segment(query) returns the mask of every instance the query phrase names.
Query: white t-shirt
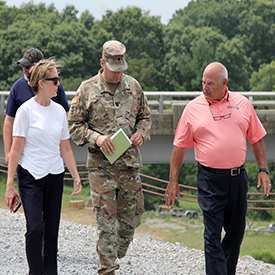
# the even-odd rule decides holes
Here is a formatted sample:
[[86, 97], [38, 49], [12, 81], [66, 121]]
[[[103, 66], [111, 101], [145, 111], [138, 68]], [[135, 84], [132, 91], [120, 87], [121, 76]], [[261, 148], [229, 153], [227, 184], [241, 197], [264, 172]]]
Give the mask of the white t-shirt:
[[48, 174], [61, 174], [64, 170], [64, 164], [60, 152], [60, 141], [65, 140], [70, 138], [67, 121], [66, 113], [63, 107], [57, 103], [51, 101], [49, 106], [45, 107], [36, 102], [34, 98], [31, 98], [20, 106], [16, 114], [13, 127], [13, 136], [18, 136], [26, 138], [22, 155], [18, 163], [31, 174], [36, 179], [42, 178]]

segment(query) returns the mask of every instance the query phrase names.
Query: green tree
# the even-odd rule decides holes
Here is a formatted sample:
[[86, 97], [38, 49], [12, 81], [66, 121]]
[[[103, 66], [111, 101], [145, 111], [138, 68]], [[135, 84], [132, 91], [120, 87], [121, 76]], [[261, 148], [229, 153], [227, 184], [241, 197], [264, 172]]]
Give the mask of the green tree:
[[80, 21], [81, 23], [85, 25], [86, 29], [90, 31], [95, 22], [95, 19], [93, 15], [92, 16], [88, 10], [86, 10], [81, 14]]
[[258, 72], [254, 71], [251, 76], [250, 83], [252, 92], [253, 91], [274, 91], [275, 89], [275, 61], [273, 61], [269, 64], [262, 64], [259, 69]]
[[[66, 90], [74, 90], [78, 87], [82, 80], [88, 78], [98, 70], [98, 58], [95, 54], [93, 37], [91, 36], [90, 29], [93, 23], [91, 15], [86, 11], [81, 20], [77, 18], [77, 11], [74, 6], [66, 6], [61, 14], [56, 10], [53, 4], [47, 7], [42, 3], [35, 5], [31, 2], [22, 5], [20, 9], [9, 8], [5, 6], [0, 6], [0, 13], [5, 14], [9, 23], [6, 29], [0, 29], [0, 56], [2, 57], [0, 61], [0, 82], [2, 90], [9, 90], [14, 82], [22, 75], [22, 70], [16, 63], [22, 56], [25, 50], [31, 47], [36, 47], [40, 49], [46, 58], [54, 56], [63, 64], [60, 76]], [[14, 18], [8, 17], [7, 9], [13, 12]]]
[[233, 0], [198, 0], [194, 1], [190, 1], [185, 9], [180, 9], [176, 11], [169, 23], [169, 25], [178, 25], [181, 29], [190, 26], [194, 26], [198, 28], [206, 27], [210, 27], [219, 31], [229, 39], [233, 38], [236, 34], [236, 30], [239, 23], [239, 19], [236, 13], [236, 9], [239, 1]]
[[238, 1], [232, 0], [198, 0], [189, 2], [188, 7], [176, 11], [173, 17], [169, 22], [169, 26], [177, 26], [182, 29], [190, 26], [194, 26], [198, 28], [209, 27], [218, 31], [229, 39], [238, 38], [243, 41], [246, 54], [251, 60], [253, 69], [257, 71], [261, 63], [269, 63], [274, 59], [275, 35], [274, 37], [275, 27], [275, 4], [273, 0], [242, 0]]
[[74, 5], [67, 5], [63, 10], [61, 14], [61, 18], [63, 22], [66, 21], [66, 22], [70, 22], [77, 21], [77, 17], [78, 11], [75, 7]]
[[8, 28], [8, 26], [12, 24], [20, 11], [18, 8], [14, 7], [10, 8], [6, 6], [6, 2], [4, 1], [0, 1], [0, 30], [4, 30]]
[[[103, 28], [108, 34], [109, 39], [115, 39], [120, 41], [126, 46], [127, 52], [126, 58], [129, 65], [129, 68], [126, 73], [131, 75], [137, 79], [145, 90], [151, 89], [149, 90], [163, 89], [164, 82], [161, 76], [161, 69], [163, 62], [164, 55], [163, 40], [163, 26], [160, 21], [160, 18], [155, 16], [149, 16], [149, 12], [143, 12], [139, 7], [127, 7], [129, 8], [117, 10], [117, 12], [107, 11], [101, 20], [97, 21], [92, 28], [92, 33], [97, 32]], [[102, 45], [106, 40], [104, 36], [100, 39], [101, 45], [100, 49], [102, 52]]]
[[164, 39], [167, 50], [164, 69], [165, 69], [165, 74], [168, 76], [169, 86], [171, 90], [187, 91], [201, 91], [201, 80], [203, 71], [207, 64], [216, 61], [223, 63], [227, 68], [230, 74], [229, 81], [230, 86], [228, 87], [232, 90], [245, 90], [249, 88], [249, 79], [252, 68], [250, 64], [250, 59], [246, 57], [244, 44], [237, 38], [233, 38], [229, 40], [223, 35], [215, 29], [208, 27], [203, 27], [199, 28], [192, 26], [187, 27], [180, 31], [177, 25], [169, 25], [165, 31], [165, 37]]
[[246, 46], [247, 50], [247, 55], [252, 58], [252, 65], [254, 70], [258, 70], [260, 65], [264, 63], [269, 63], [275, 59], [274, 46], [275, 48], [275, 2], [272, 0], [259, 0], [255, 1], [249, 0], [243, 0], [239, 2], [237, 10], [239, 20], [238, 33], [244, 42]]
[[226, 40], [225, 43], [221, 44], [216, 52], [216, 59], [220, 62], [225, 65], [228, 71], [228, 86], [230, 90], [235, 91], [248, 91], [250, 87], [249, 79], [251, 74], [253, 70], [251, 63], [251, 58], [247, 57], [244, 44], [242, 40], [237, 37], [235, 37], [230, 40]]

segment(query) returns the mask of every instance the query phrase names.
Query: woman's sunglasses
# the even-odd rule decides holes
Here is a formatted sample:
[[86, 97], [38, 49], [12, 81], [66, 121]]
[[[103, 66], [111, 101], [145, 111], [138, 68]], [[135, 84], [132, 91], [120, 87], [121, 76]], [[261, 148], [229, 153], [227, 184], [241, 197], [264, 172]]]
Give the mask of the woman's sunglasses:
[[60, 77], [55, 77], [53, 78], [48, 78], [43, 80], [48, 81], [53, 81], [54, 85], [57, 85], [60, 81]]

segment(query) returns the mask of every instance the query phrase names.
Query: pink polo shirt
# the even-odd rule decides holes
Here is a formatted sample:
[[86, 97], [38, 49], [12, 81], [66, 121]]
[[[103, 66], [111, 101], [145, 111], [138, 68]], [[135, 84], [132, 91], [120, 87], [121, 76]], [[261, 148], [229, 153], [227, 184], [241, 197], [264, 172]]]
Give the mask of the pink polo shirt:
[[[252, 105], [246, 97], [233, 92], [227, 91], [227, 93], [221, 101], [212, 101], [210, 106], [203, 94], [191, 101], [184, 110], [177, 127], [173, 145], [182, 148], [192, 148], [194, 143], [195, 159], [203, 165], [214, 168], [232, 168], [241, 166], [245, 161], [247, 149], [246, 137], [251, 144], [256, 143], [266, 135], [266, 131], [258, 118]], [[215, 121], [212, 116], [223, 116], [223, 115], [231, 117]]]

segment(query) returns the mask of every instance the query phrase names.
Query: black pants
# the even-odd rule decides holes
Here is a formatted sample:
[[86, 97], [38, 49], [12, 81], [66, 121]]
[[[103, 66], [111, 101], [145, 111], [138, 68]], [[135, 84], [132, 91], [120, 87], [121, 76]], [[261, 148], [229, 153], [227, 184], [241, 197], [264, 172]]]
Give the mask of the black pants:
[[[210, 172], [203, 170], [199, 167], [198, 172], [197, 184], [198, 190], [198, 202], [203, 212], [205, 231], [204, 230], [205, 250], [206, 272], [207, 275], [231, 275], [235, 274], [239, 253], [245, 230], [245, 219], [247, 207], [247, 193], [248, 189], [247, 184], [247, 175], [245, 171], [236, 176], [214, 174]], [[221, 237], [222, 227], [226, 233], [221, 242]]]
[[37, 180], [26, 170], [19, 165], [17, 169], [18, 184], [20, 195], [24, 209], [26, 220], [27, 231], [25, 235], [26, 241], [26, 252], [29, 269], [29, 274], [48, 274], [53, 275], [57, 274], [57, 252], [58, 234], [60, 218], [62, 196], [63, 192], [63, 183], [64, 173], [56, 175], [49, 174], [41, 179]]

